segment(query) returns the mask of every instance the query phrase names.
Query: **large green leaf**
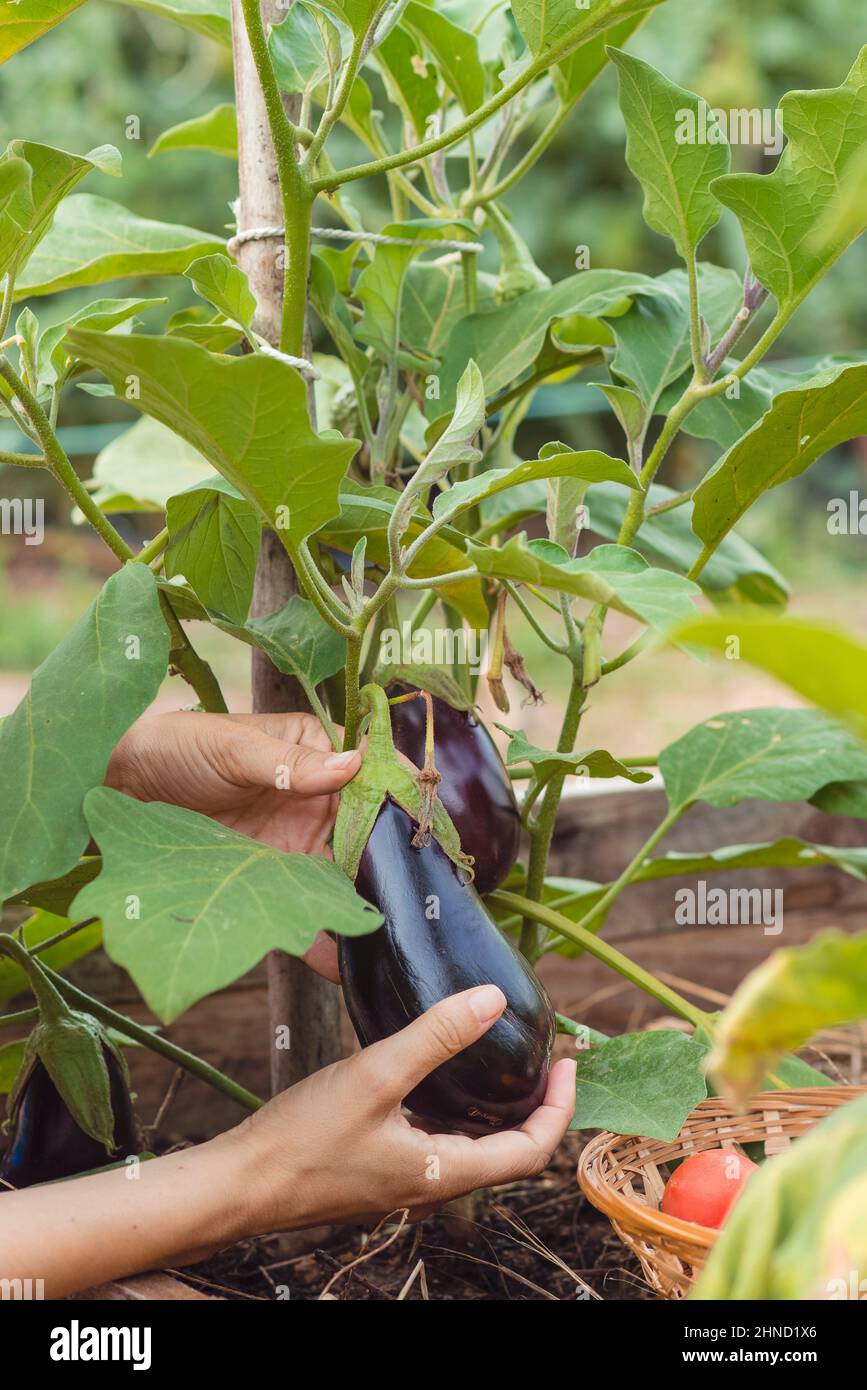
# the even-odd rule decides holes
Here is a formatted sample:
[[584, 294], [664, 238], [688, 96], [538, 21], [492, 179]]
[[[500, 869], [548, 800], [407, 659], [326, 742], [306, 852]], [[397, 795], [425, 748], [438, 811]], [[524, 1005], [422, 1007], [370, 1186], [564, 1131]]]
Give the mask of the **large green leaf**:
[[[617, 347], [609, 363], [613, 375], [633, 385], [649, 410], [656, 412], [664, 389], [683, 375], [691, 362], [689, 292], [686, 272], [677, 268], [656, 278], [656, 294], [638, 297], [627, 314], [613, 318], [610, 325]], [[702, 314], [714, 342], [731, 324], [743, 301], [743, 282], [734, 272], [702, 262], [697, 268], [697, 280]]]
[[780, 393], [765, 416], [728, 452], [695, 491], [693, 527], [710, 553], [762, 493], [799, 475], [831, 449], [867, 431], [867, 364], [832, 367], [801, 388]]
[[[705, 593], [717, 603], [728, 601], [784, 607], [788, 601], [789, 589], [785, 578], [751, 545], [736, 533], [729, 533], [697, 579]], [[687, 574], [698, 557], [701, 547], [692, 527], [692, 502], [648, 517], [632, 544], [651, 563], [673, 568], [677, 572]], [[587, 493], [588, 527], [607, 540], [617, 540], [625, 514], [627, 500], [620, 488], [603, 482]], [[654, 483], [647, 492], [649, 510], [676, 497], [672, 489]]]
[[420, 43], [403, 25], [396, 25], [375, 50], [375, 58], [391, 100], [398, 106], [406, 120], [411, 122], [417, 137], [422, 140], [427, 134], [429, 117], [439, 110], [437, 74], [434, 64], [424, 59]]
[[422, 39], [424, 44], [433, 56], [449, 89], [457, 99], [464, 113], [468, 115], [483, 103], [485, 96], [485, 70], [479, 54], [479, 42], [476, 35], [425, 4], [410, 0], [403, 13], [403, 22]]
[[[710, 181], [727, 173], [730, 166], [730, 152], [714, 116], [702, 98], [668, 80], [648, 63], [623, 51], [610, 50], [610, 58], [618, 70], [620, 82], [620, 102], [627, 130], [627, 163], [645, 191], [644, 218], [652, 229], [670, 238], [684, 261], [690, 261], [707, 232], [718, 222], [722, 209], [709, 187]], [[681, 139], [685, 117], [693, 118], [693, 138], [699, 129], [706, 139]]]
[[637, 1135], [668, 1142], [676, 1140], [689, 1113], [708, 1095], [702, 1067], [707, 1050], [696, 1041], [679, 1032], [667, 1030], [624, 1034], [591, 1048], [578, 1050], [576, 1111], [569, 1129], [605, 1129], [618, 1134]]
[[[23, 267], [47, 232], [57, 207], [81, 179], [94, 170], [113, 175], [120, 175], [120, 155], [113, 146], [103, 146], [82, 157], [56, 148], [24, 140], [13, 140], [0, 158], [0, 171], [9, 164], [15, 175], [13, 188], [0, 205], [0, 278], [11, 266]], [[31, 170], [28, 178], [21, 177], [20, 160]]]
[[541, 479], [567, 477], [588, 484], [604, 481], [634, 490], [639, 487], [636, 476], [624, 461], [596, 451], [573, 452], [565, 451], [505, 469], [490, 469], [472, 479], [454, 484], [451, 488], [436, 497], [433, 508], [433, 517], [451, 516], [492, 496], [510, 488]]
[[29, 0], [25, 7], [19, 0], [0, 0], [0, 64], [55, 26], [82, 4], [84, 0]]
[[692, 611], [693, 598], [700, 592], [690, 581], [667, 571], [654, 569], [635, 551], [620, 545], [597, 546], [587, 557], [572, 560], [561, 547], [546, 541], [528, 541], [523, 533], [512, 538], [500, 549], [468, 542], [468, 557], [484, 575], [511, 579], [575, 595], [623, 612], [655, 627], [663, 628]]
[[794, 91], [783, 97], [781, 105], [782, 122], [788, 142], [773, 173], [764, 176], [747, 173], [725, 176], [714, 183], [713, 194], [739, 217], [755, 277], [774, 295], [784, 313], [791, 313], [850, 243], [867, 225], [867, 207], [861, 205], [861, 217], [841, 227], [829, 241], [816, 235], [849, 176], [849, 163], [867, 145], [867, 48], [863, 48], [841, 87], [812, 92]]
[[226, 46], [231, 46], [231, 11], [230, 0], [114, 0], [119, 3], [145, 9], [174, 22], [192, 32], [214, 40]]
[[167, 669], [169, 634], [159, 608], [155, 578], [146, 566], [130, 563], [109, 579], [100, 594], [62, 642], [34, 674], [30, 690], [16, 710], [0, 725], [0, 761], [4, 770], [4, 794], [0, 808], [0, 901], [43, 879], [58, 877], [71, 868], [89, 841], [81, 803], [87, 791], [102, 782], [110, 754], [126, 729], [152, 703]]
[[834, 931], [819, 934], [805, 946], [776, 951], [744, 979], [724, 1011], [715, 1030], [710, 1070], [717, 1084], [740, 1098], [747, 1097], [784, 1052], [796, 1050], [819, 1032], [867, 1018], [867, 933], [851, 936]]
[[591, 318], [628, 309], [631, 299], [640, 294], [655, 294], [661, 292], [653, 279], [643, 275], [611, 270], [589, 270], [572, 276], [550, 288], [531, 291], [496, 309], [463, 317], [451, 331], [443, 357], [439, 384], [440, 398], [428, 404], [428, 418], [438, 419], [452, 410], [456, 386], [468, 359], [475, 359], [482, 373], [489, 397], [514, 384], [539, 355], [552, 321], [575, 314]]
[[221, 238], [183, 226], [163, 223], [139, 217], [112, 201], [95, 195], [79, 194], [65, 199], [58, 209], [52, 226], [16, 283], [17, 298], [22, 298], [126, 277], [182, 274], [194, 259], [224, 249], [225, 243]]
[[577, 6], [574, 0], [512, 0], [511, 9], [517, 24], [532, 53], [538, 57], [573, 33], [577, 43], [583, 35], [586, 40], [631, 16], [641, 14], [651, 9], [663, 0], [584, 0]]
[[850, 777], [867, 777], [867, 748], [832, 718], [813, 710], [764, 708], [725, 714], [705, 721], [663, 750], [658, 761], [672, 808], [683, 809], [700, 800], [718, 808], [731, 807], [742, 800], [796, 801], [807, 800], [826, 784]]
[[160, 803], [144, 804], [101, 786], [87, 795], [87, 823], [104, 856], [103, 872], [77, 896], [72, 911], [76, 917], [95, 915], [103, 919], [106, 953], [129, 972], [152, 1011], [169, 1023], [196, 1001], [234, 982], [273, 949], [301, 955], [324, 926], [340, 935], [359, 935], [375, 930], [383, 919], [357, 895], [351, 882], [332, 861], [309, 855], [281, 853], [195, 813]]
[[168, 500], [166, 517], [170, 539], [165, 554], [165, 573], [169, 578], [183, 574], [204, 605], [225, 614], [234, 622], [243, 623], [250, 610], [262, 524], [252, 506], [218, 475], [210, 481], [202, 482]]
[[212, 152], [233, 159], [237, 159], [237, 127], [236, 110], [233, 103], [222, 103], [203, 115], [178, 124], [165, 130], [156, 140], [148, 153], [148, 158], [163, 152], [193, 149]]
[[356, 441], [317, 435], [310, 426], [305, 383], [295, 368], [273, 357], [255, 353], [241, 358], [219, 357], [183, 339], [167, 337], [134, 337], [121, 340], [94, 333], [74, 331], [68, 337], [79, 357], [104, 371], [122, 398], [129, 378], [137, 380], [141, 393], [131, 403], [179, 434], [200, 453], [274, 526], [286, 545], [295, 545], [338, 513], [338, 486], [358, 446]]
[[867, 1095], [840, 1107], [753, 1175], [727, 1220], [694, 1289], [693, 1298], [702, 1301], [772, 1301], [859, 1300], [867, 1287], [867, 1179]]

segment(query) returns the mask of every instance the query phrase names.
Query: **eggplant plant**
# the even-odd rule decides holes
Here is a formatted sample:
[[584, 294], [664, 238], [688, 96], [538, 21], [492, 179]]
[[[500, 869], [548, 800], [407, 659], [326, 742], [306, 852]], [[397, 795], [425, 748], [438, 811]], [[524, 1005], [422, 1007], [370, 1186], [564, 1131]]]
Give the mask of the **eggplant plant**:
[[[244, 0], [168, 5], [146, 7], [234, 49], [236, 64], [252, 61], [256, 83], [238, 82], [239, 102], [162, 133], [154, 152], [190, 147], [232, 156], [258, 102], [268, 125], [282, 226], [240, 220], [227, 235], [146, 220], [77, 186], [94, 170], [120, 175], [120, 155], [109, 145], [81, 154], [14, 139], [0, 160], [0, 410], [22, 433], [0, 465], [48, 470], [117, 560], [117, 568], [0, 728], [6, 791], [0, 811], [0, 898], [37, 910], [15, 947], [36, 957], [59, 998], [256, 1107], [257, 1099], [209, 1066], [73, 988], [58, 968], [99, 941], [164, 1023], [251, 969], [269, 950], [303, 954], [324, 921], [339, 939], [348, 1006], [363, 1043], [392, 1030], [446, 992], [481, 977], [503, 978], [510, 1009], [474, 1060], [469, 1053], [415, 1099], [422, 1113], [445, 1122], [514, 1123], [537, 1097], [551, 1047], [553, 1018], [533, 970], [546, 952], [595, 957], [694, 1027], [607, 1039], [560, 1017], [581, 1046], [575, 1124], [672, 1139], [706, 1090], [705, 1066], [719, 1022], [603, 940], [608, 910], [634, 884], [671, 875], [830, 863], [863, 878], [864, 851], [783, 841], [676, 855], [659, 846], [699, 802], [725, 809], [743, 800], [800, 801], [867, 817], [867, 745], [832, 711], [771, 708], [720, 713], [653, 755], [584, 744], [581, 719], [610, 676], [670, 639], [684, 643], [709, 602], [719, 612], [708, 644], [722, 650], [746, 613], [775, 629], [789, 596], [786, 580], [736, 529], [752, 504], [867, 428], [867, 364], [825, 342], [815, 360], [783, 373], [771, 356], [800, 305], [866, 227], [867, 48], [834, 90], [791, 92], [781, 101], [787, 144], [771, 174], [731, 172], [731, 151], [708, 104], [635, 55], [635, 34], [664, 0], [472, 0], [297, 0], [278, 9]], [[332, 861], [269, 851], [191, 811], [134, 801], [102, 786], [111, 750], [171, 673], [186, 682], [199, 709], [225, 711], [219, 676], [196, 651], [194, 622], [212, 624], [296, 680], [336, 748], [370, 737], [363, 771], [343, 796]], [[669, 243], [671, 267], [659, 277], [605, 267], [604, 247], [578, 247], [575, 272], [553, 284], [512, 221], [509, 200], [561, 130], [582, 134], [581, 98], [609, 64], [617, 72], [628, 165], [643, 190], [646, 224]], [[646, 783], [658, 768], [669, 809], [612, 883], [551, 879], [547, 864], [560, 801], [570, 775]], [[614, 454], [551, 441], [526, 458], [521, 429], [541, 385], [582, 374], [621, 439]], [[569, 688], [561, 722], [538, 747], [508, 713], [507, 681], [534, 690], [508, 626], [519, 613], [562, 667]], [[141, 416], [82, 483], [60, 443], [65, 406], [76, 389], [130, 404]], [[40, 301], [63, 291], [155, 276], [177, 276], [188, 305], [169, 314], [157, 298], [93, 298], [62, 323], [40, 326]], [[299, 592], [265, 616], [250, 607], [263, 535], [293, 569]], [[489, 687], [504, 714], [507, 778], [477, 720], [478, 672], [466, 651], [487, 633]], [[685, 492], [666, 483], [673, 449], [683, 435], [706, 442], [707, 474]], [[28, 25], [0, 17], [0, 55], [7, 60], [76, 6], [46, 5]], [[114, 522], [129, 509], [163, 514], [153, 537], [135, 550]], [[359, 182], [389, 202], [385, 219], [366, 226], [352, 195]], [[700, 259], [700, 249], [726, 213], [732, 264]], [[635, 621], [640, 635], [618, 651], [605, 628], [611, 611]], [[781, 1085], [823, 1079], [791, 1056], [773, 1067]], [[432, 631], [446, 660], [417, 660], [415, 638]], [[24, 988], [21, 963], [10, 959], [5, 998]], [[161, 333], [141, 332], [140, 314], [162, 316]], [[481, 1084], [494, 1056], [499, 1089]], [[276, 314], [262, 285], [281, 285]], [[686, 115], [702, 139], [682, 139]], [[446, 915], [425, 918], [430, 897]]]

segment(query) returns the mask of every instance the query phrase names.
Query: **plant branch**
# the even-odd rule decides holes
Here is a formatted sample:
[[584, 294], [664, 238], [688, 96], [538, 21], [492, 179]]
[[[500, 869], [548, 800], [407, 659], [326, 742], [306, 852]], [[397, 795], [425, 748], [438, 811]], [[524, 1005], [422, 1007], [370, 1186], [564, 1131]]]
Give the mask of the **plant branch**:
[[186, 634], [164, 589], [160, 589], [159, 595], [160, 605], [171, 636], [170, 664], [194, 691], [203, 709], [208, 712], [227, 713], [228, 709], [220, 686], [210, 665], [199, 656]]

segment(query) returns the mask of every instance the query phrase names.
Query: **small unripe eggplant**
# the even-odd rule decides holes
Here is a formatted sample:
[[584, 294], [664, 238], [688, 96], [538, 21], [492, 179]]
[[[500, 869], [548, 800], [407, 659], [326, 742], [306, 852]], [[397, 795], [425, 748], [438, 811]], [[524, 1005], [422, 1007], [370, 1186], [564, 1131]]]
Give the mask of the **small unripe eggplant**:
[[77, 1125], [43, 1063], [36, 1059], [19, 1093], [11, 1136], [0, 1170], [0, 1177], [19, 1188], [69, 1177], [101, 1167], [139, 1152], [130, 1096], [123, 1065], [109, 1048], [104, 1053], [109, 1075], [111, 1106], [114, 1122], [114, 1150], [108, 1153], [102, 1143], [85, 1132]]
[[404, 810], [388, 799], [381, 809], [362, 856], [356, 882], [359, 893], [383, 912], [385, 924], [367, 936], [339, 938], [339, 956], [345, 1003], [359, 1039], [365, 1046], [397, 1032], [445, 997], [479, 985], [493, 983], [503, 991], [508, 1002], [504, 1014], [480, 1040], [435, 1070], [406, 1098], [408, 1107], [421, 1117], [448, 1128], [477, 1133], [520, 1125], [544, 1099], [556, 1020], [548, 997], [528, 964], [493, 923], [473, 886], [463, 883], [452, 861], [433, 838], [424, 848], [412, 845], [415, 825]]
[[[520, 812], [508, 774], [492, 737], [485, 725], [471, 712], [455, 709], [440, 697], [432, 696], [436, 766], [442, 777], [437, 793], [457, 830], [463, 850], [474, 858], [474, 882], [477, 893], [487, 894], [504, 882], [518, 858], [521, 831]], [[391, 706], [392, 733], [396, 748], [420, 768], [425, 756], [426, 702], [420, 698]], [[389, 686], [389, 696], [409, 691], [412, 686]]]

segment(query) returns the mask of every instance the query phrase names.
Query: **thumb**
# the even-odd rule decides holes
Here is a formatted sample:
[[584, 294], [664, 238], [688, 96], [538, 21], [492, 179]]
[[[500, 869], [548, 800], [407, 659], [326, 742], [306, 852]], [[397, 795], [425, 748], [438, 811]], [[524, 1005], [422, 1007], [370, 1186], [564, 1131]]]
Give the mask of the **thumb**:
[[385, 1091], [379, 1089], [389, 1104], [398, 1104], [430, 1073], [483, 1036], [504, 1011], [507, 1002], [504, 994], [497, 986], [489, 984], [470, 989], [442, 1000], [397, 1034], [366, 1049], [367, 1060], [386, 1081]]
[[341, 754], [301, 744], [288, 744], [272, 736], [257, 732], [253, 737], [249, 732], [235, 750], [240, 772], [247, 784], [285, 790], [301, 797], [332, 794], [340, 790], [357, 772], [361, 764], [362, 754], [356, 749]]

